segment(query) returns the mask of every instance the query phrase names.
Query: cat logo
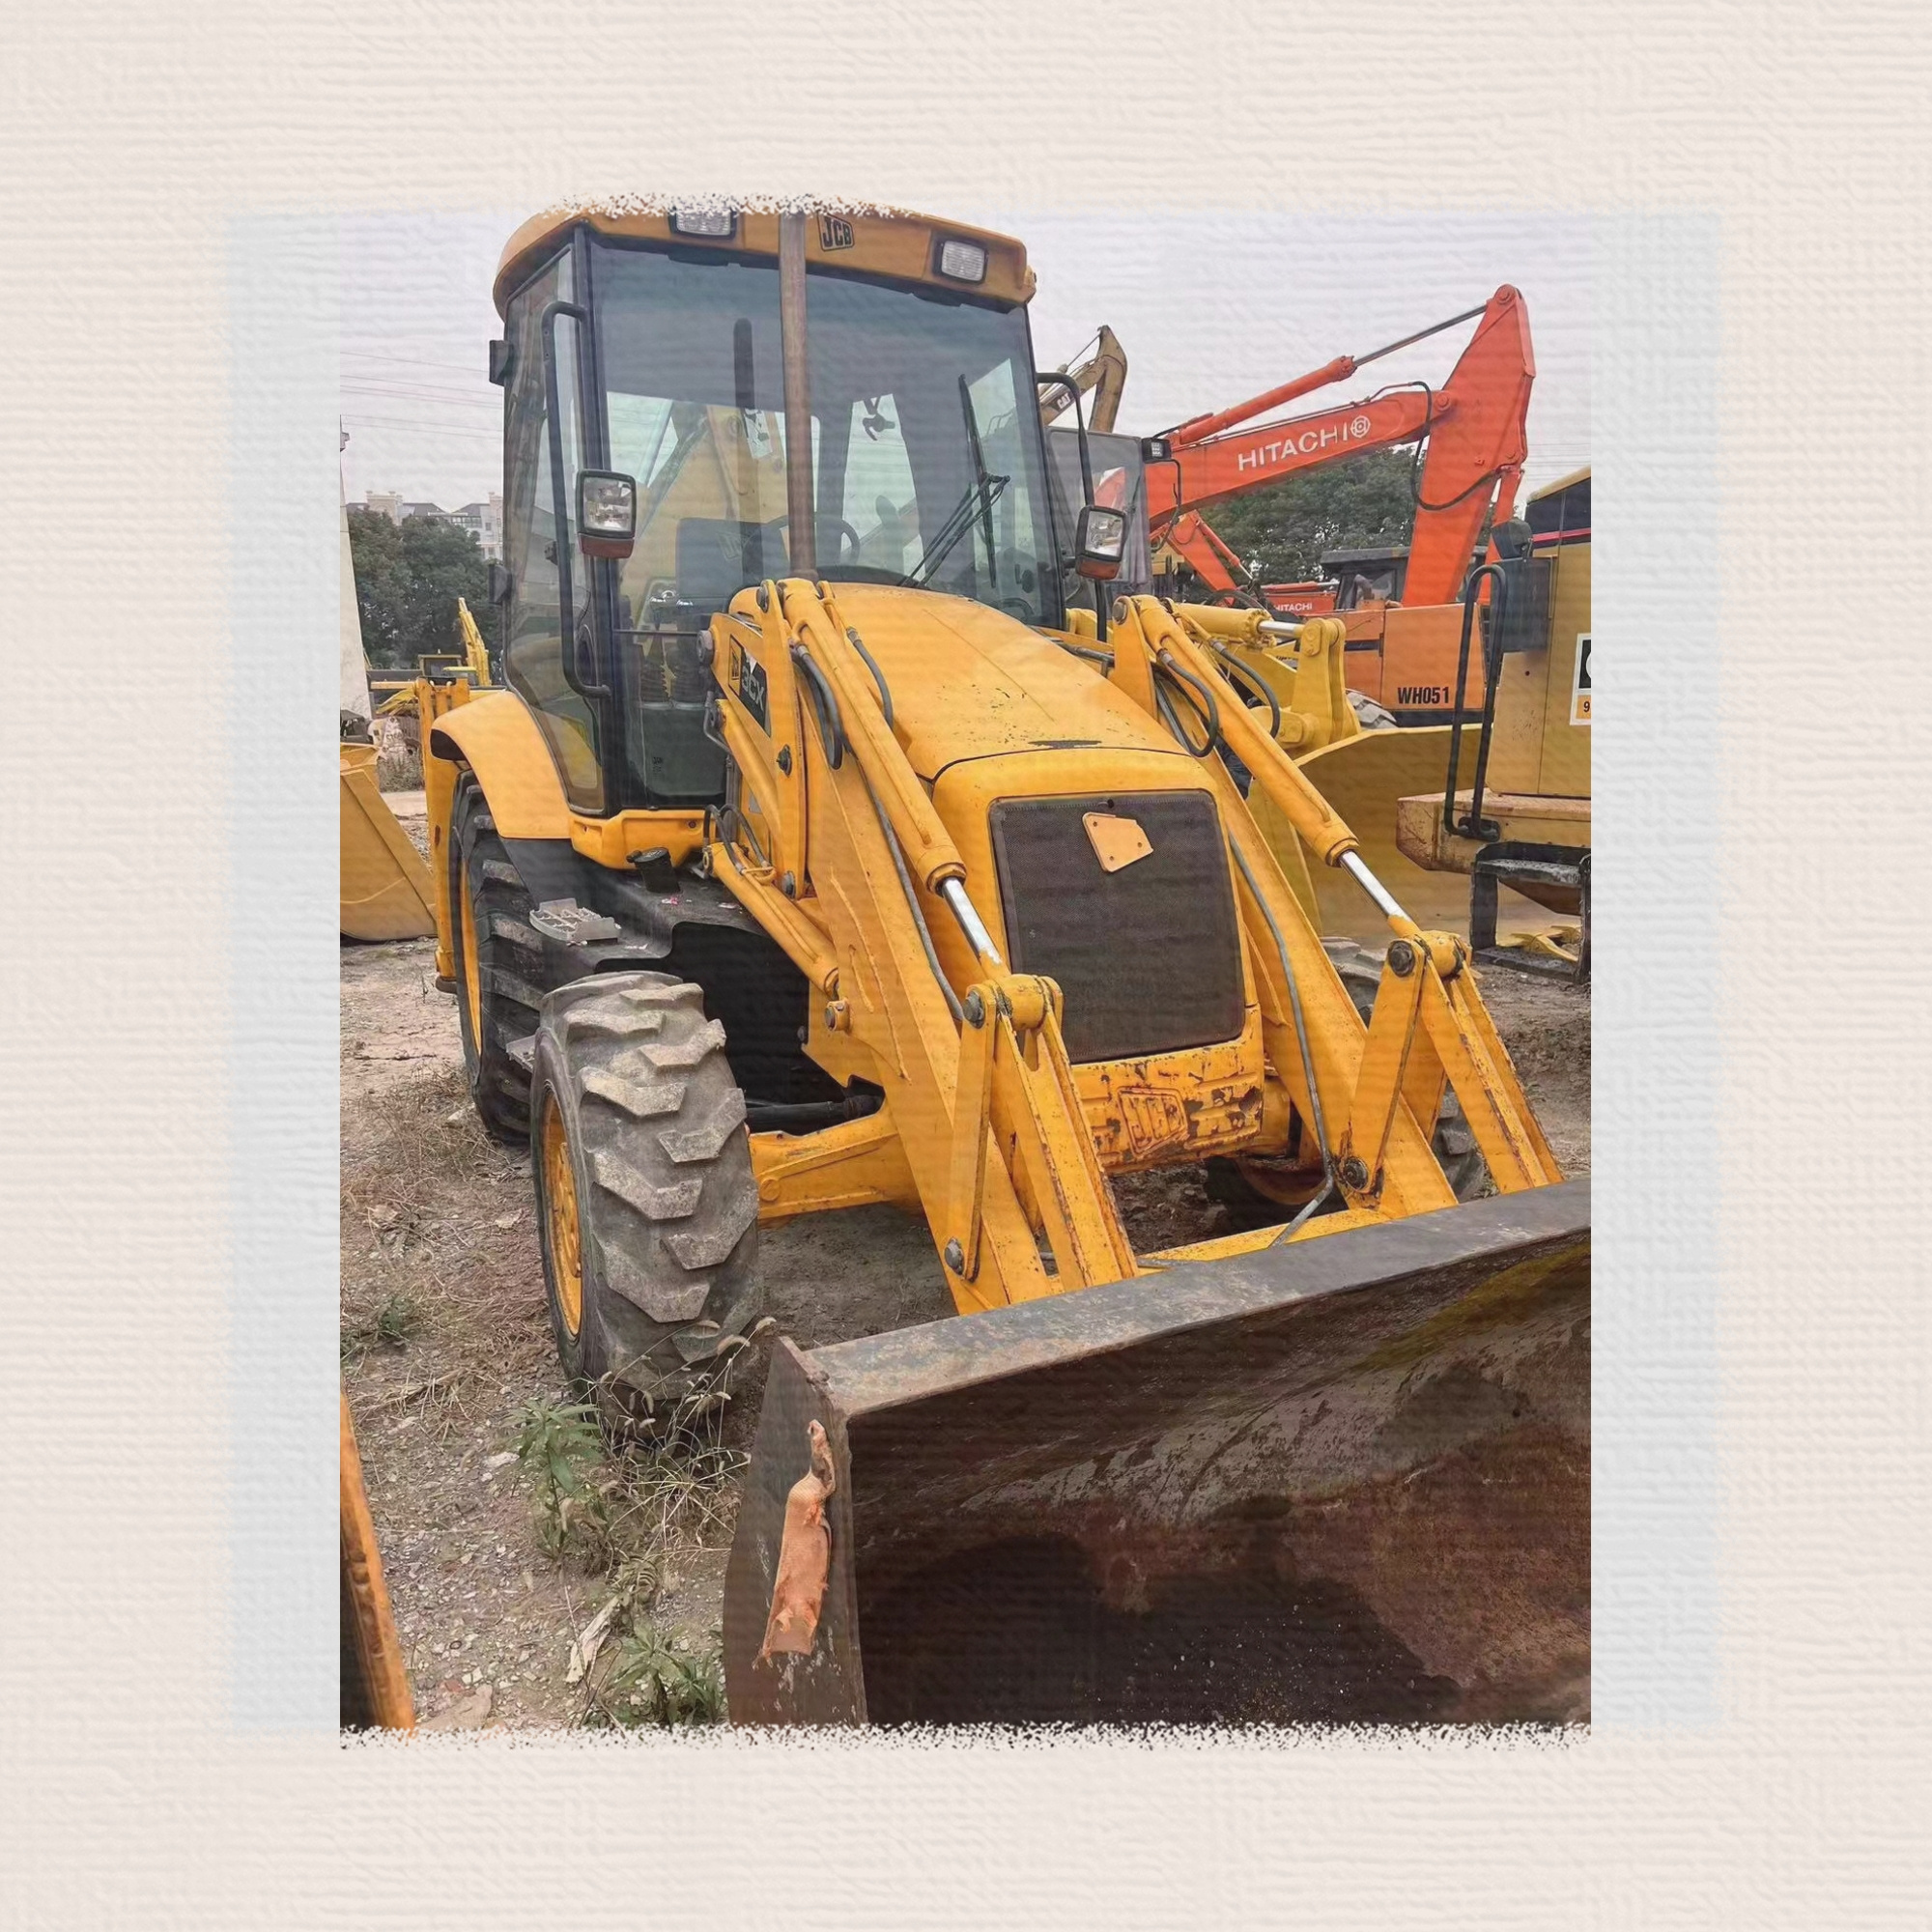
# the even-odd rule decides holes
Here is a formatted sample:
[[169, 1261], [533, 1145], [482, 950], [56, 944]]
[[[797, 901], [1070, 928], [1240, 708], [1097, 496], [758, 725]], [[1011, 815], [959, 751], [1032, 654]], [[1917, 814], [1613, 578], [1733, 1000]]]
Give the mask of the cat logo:
[[834, 251], [849, 249], [855, 245], [855, 236], [850, 220], [832, 214], [821, 214], [819, 218], [820, 242], [822, 251]]

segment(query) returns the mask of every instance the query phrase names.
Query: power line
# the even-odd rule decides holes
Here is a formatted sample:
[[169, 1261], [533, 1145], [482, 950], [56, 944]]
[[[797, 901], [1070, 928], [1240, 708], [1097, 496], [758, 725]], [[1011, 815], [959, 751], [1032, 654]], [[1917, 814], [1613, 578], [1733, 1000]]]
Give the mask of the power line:
[[339, 353], [345, 356], [403, 364], [458, 370], [469, 375], [481, 375], [474, 364], [469, 362], [457, 362], [438, 359], [399, 356], [381, 352], [373, 352], [343, 349]]
[[357, 427], [411, 428], [433, 434], [474, 438], [496, 441], [499, 440], [499, 431], [475, 429], [424, 422], [412, 419], [399, 419], [345, 414], [341, 419], [347, 424]]
[[379, 396], [391, 396], [440, 404], [469, 407], [486, 407], [500, 411], [502, 406], [499, 398], [468, 395], [452, 390], [396, 384], [384, 384], [345, 382], [340, 385], [342, 392]]

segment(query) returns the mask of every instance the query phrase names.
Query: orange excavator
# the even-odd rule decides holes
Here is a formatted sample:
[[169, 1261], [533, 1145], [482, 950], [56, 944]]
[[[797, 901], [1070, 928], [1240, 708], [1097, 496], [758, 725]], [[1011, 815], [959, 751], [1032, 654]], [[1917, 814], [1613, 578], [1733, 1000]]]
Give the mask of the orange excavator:
[[[1200, 514], [1211, 505], [1358, 453], [1416, 443], [1415, 519], [1407, 551], [1350, 554], [1342, 583], [1267, 586], [1266, 601], [1285, 616], [1334, 611], [1347, 622], [1347, 684], [1390, 710], [1400, 724], [1448, 724], [1454, 719], [1462, 596], [1487, 515], [1497, 525], [1510, 519], [1526, 451], [1525, 418], [1536, 367], [1521, 294], [1504, 285], [1486, 303], [1357, 357], [1346, 355], [1231, 408], [1190, 419], [1144, 444], [1151, 539], [1178, 554], [1215, 593], [1260, 592], [1236, 555]], [[1280, 419], [1271, 412], [1419, 341], [1473, 319], [1475, 331], [1441, 389], [1410, 382], [1308, 415]], [[1464, 687], [1464, 709], [1480, 707], [1480, 671], [1472, 666]]]

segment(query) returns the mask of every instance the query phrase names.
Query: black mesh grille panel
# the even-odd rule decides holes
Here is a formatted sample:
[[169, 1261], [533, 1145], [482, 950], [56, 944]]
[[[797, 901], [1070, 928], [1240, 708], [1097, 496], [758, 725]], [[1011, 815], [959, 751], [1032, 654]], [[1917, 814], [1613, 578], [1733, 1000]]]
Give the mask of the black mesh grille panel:
[[[1064, 993], [1065, 1040], [1070, 1060], [1081, 1063], [1125, 1058], [1223, 1041], [1237, 1037], [1244, 1022], [1238, 935], [1226, 853], [1211, 794], [1193, 791], [1003, 801], [991, 809], [990, 829], [1007, 925], [1008, 958], [1013, 970], [1050, 976]], [[1105, 872], [1082, 820], [1088, 812], [1111, 813], [1137, 822], [1153, 849], [1116, 872]]]

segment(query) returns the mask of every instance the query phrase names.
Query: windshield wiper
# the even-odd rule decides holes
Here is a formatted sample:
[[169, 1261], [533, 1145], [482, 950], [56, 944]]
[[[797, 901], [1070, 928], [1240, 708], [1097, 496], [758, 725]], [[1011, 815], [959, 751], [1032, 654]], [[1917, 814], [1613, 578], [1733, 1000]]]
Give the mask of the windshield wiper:
[[982, 529], [986, 551], [990, 588], [998, 591], [997, 568], [992, 512], [993, 500], [987, 491], [988, 477], [983, 459], [981, 440], [966, 378], [962, 372], [958, 379], [958, 387], [980, 501]]
[[898, 580], [902, 585], [926, 585], [941, 562], [974, 522], [977, 510], [985, 539], [991, 588], [998, 589], [993, 532], [992, 510], [1010, 481], [1009, 475], [989, 473], [984, 466], [982, 447], [966, 379], [962, 374], [958, 381], [964, 417], [976, 476], [924, 552], [918, 567]]

